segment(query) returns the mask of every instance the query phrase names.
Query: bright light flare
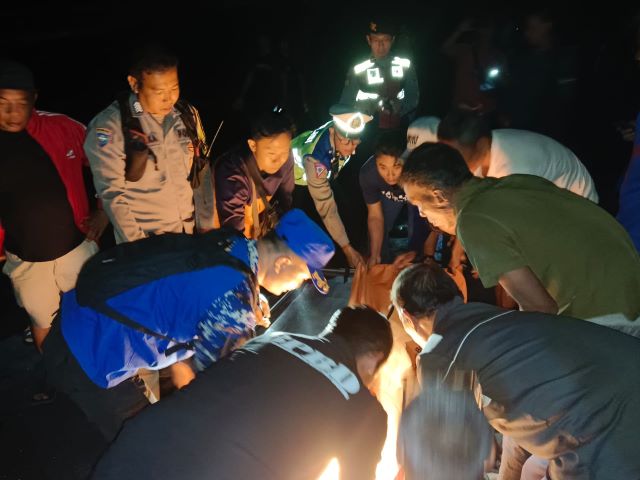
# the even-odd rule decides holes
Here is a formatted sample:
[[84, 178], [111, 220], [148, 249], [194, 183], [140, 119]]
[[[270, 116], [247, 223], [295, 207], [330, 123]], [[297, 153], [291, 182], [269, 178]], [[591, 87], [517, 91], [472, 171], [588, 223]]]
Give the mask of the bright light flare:
[[[381, 454], [381, 459], [377, 466], [375, 480], [396, 480], [403, 478], [396, 457], [396, 448], [399, 422], [404, 406], [410, 402], [418, 392], [418, 385], [412, 365], [412, 361], [406, 349], [406, 343], [411, 340], [404, 331], [396, 314], [394, 314], [390, 321], [393, 333], [394, 341], [391, 353], [387, 361], [380, 369], [372, 388], [387, 414], [387, 436]], [[339, 462], [334, 457], [318, 480], [339, 480]]]

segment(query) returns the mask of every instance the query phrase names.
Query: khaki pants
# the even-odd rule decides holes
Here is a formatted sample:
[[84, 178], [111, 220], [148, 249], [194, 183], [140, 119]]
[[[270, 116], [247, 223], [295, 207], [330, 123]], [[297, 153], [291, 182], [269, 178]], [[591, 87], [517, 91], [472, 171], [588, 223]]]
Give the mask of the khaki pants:
[[98, 251], [96, 243], [92, 241], [86, 240], [63, 256], [52, 261], [40, 262], [33, 262], [23, 261], [18, 256], [6, 251], [6, 262], [3, 268], [3, 272], [10, 277], [17, 303], [27, 311], [33, 324], [40, 328], [49, 328], [60, 303], [60, 294], [74, 289], [79, 272], [85, 261]]

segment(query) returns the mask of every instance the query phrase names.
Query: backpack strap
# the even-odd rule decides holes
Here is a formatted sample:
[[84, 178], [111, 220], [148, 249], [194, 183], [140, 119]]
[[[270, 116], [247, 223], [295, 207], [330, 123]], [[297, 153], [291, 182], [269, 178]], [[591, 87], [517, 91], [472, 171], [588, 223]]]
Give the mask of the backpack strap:
[[199, 132], [204, 130], [199, 116], [197, 112], [189, 103], [182, 99], [179, 99], [174, 106], [180, 114], [188, 136], [191, 141], [194, 148], [194, 153], [192, 165], [188, 178], [193, 189], [198, 188], [200, 184], [199, 173], [207, 164], [207, 147], [204, 141], [204, 134], [200, 136]]
[[267, 193], [264, 187], [263, 181], [258, 169], [255, 159], [252, 154], [243, 162], [244, 169], [252, 183], [253, 189], [253, 198], [258, 194], [263, 203], [265, 208], [263, 216], [263, 220], [256, 224], [257, 206], [254, 199], [252, 208], [254, 219], [254, 232], [256, 232], [256, 238], [261, 238], [270, 230], [275, 227], [277, 220], [276, 206], [277, 200], [272, 203], [267, 199]]
[[[164, 353], [165, 356], [169, 356], [178, 351], [183, 350], [195, 350], [195, 345], [194, 340], [183, 342], [179, 342], [175, 339], [157, 332], [139, 323], [118, 311], [104, 301], [91, 306], [98, 312], [113, 319], [138, 332], [175, 343], [176, 344], [167, 349]], [[220, 260], [214, 266], [227, 266], [241, 272], [246, 278], [249, 283], [253, 298], [252, 302], [257, 305], [258, 299], [258, 286], [256, 276], [246, 263], [230, 254], [225, 250], [220, 250]]]
[[125, 163], [125, 179], [128, 181], [139, 181], [143, 176], [148, 158], [151, 157], [154, 162], [154, 165], [157, 170], [157, 160], [153, 152], [148, 146], [148, 137], [144, 132], [139, 118], [133, 115], [129, 104], [130, 92], [123, 92], [117, 97], [121, 118], [121, 124], [124, 141]]

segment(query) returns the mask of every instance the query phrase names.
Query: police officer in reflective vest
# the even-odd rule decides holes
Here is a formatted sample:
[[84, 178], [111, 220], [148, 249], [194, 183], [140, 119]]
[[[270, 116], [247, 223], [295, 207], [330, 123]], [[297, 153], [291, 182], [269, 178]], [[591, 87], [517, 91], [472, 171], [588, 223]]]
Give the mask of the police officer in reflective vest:
[[355, 152], [366, 124], [373, 117], [346, 105], [336, 104], [328, 111], [333, 119], [315, 130], [305, 132], [293, 139], [291, 143], [294, 160], [294, 170], [296, 190], [300, 187], [307, 187], [316, 209], [331, 237], [342, 249], [350, 265], [355, 267], [363, 261], [361, 256], [351, 245], [338, 211], [330, 182], [334, 180]]
[[355, 104], [360, 111], [377, 117], [379, 129], [405, 128], [414, 116], [419, 100], [419, 89], [415, 70], [409, 59], [397, 56], [390, 52], [395, 38], [393, 26], [373, 20], [370, 24], [366, 38], [371, 50], [369, 58], [359, 62], [349, 69], [340, 102], [346, 104]]

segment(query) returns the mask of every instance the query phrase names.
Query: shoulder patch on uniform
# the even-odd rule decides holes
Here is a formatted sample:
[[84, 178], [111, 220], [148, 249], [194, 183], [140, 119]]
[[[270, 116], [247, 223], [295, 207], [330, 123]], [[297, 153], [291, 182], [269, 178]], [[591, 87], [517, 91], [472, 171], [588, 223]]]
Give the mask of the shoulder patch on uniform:
[[316, 178], [323, 178], [323, 176], [326, 172], [327, 170], [325, 166], [322, 163], [318, 162], [314, 162], [314, 167], [316, 175]]
[[101, 148], [105, 146], [109, 143], [110, 143], [112, 137], [112, 133], [111, 130], [104, 128], [96, 128], [96, 137], [98, 145]]

